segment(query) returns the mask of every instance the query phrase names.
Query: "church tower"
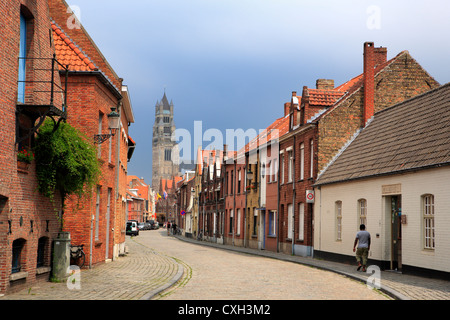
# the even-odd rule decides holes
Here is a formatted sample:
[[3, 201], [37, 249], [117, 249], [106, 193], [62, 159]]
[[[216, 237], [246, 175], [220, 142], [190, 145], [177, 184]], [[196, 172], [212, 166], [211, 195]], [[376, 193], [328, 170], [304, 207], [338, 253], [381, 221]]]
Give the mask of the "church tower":
[[178, 144], [171, 138], [175, 131], [174, 117], [174, 107], [172, 101], [169, 103], [165, 93], [161, 101], [157, 102], [155, 106], [155, 122], [153, 128], [152, 153], [152, 189], [158, 191], [160, 190], [159, 186], [161, 179], [171, 179], [175, 176], [179, 176], [181, 175], [179, 167], [179, 153]]

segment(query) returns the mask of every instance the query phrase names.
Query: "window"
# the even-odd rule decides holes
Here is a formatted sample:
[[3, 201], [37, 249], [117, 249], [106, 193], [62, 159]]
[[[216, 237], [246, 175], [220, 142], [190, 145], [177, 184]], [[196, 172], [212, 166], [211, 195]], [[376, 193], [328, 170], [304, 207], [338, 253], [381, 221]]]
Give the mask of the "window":
[[276, 234], [276, 211], [269, 211], [269, 231], [268, 231], [270, 236], [275, 236]]
[[47, 237], [40, 237], [38, 241], [37, 261], [37, 268], [45, 266], [45, 256], [48, 239]]
[[310, 143], [310, 177], [313, 178], [314, 170], [313, 171], [314, 165], [314, 148], [313, 141], [311, 138]]
[[304, 239], [304, 203], [299, 203], [299, 240], [303, 241]]
[[163, 129], [165, 134], [170, 134], [171, 132], [171, 128], [169, 127], [164, 127], [164, 129]]
[[241, 191], [241, 170], [239, 170], [238, 173], [238, 188], [237, 193], [239, 194]]
[[26, 61], [27, 41], [26, 37], [27, 31], [27, 23], [26, 19], [23, 14], [20, 14], [20, 33], [19, 56], [19, 62], [18, 95], [17, 100], [22, 103], [25, 103], [25, 91], [26, 69]]
[[12, 248], [12, 268], [11, 273], [17, 273], [21, 271], [22, 267], [22, 252], [26, 242], [24, 239], [17, 239], [13, 241]]
[[292, 204], [288, 204], [288, 238], [291, 239], [292, 239], [293, 235], [293, 232], [292, 228], [293, 224], [293, 206]]
[[358, 231], [359, 229], [359, 225], [362, 224], [366, 225], [367, 227], [367, 203], [366, 199], [362, 199], [358, 200], [358, 210], [359, 220]]
[[300, 169], [299, 167], [300, 175], [300, 180], [303, 180], [304, 178], [304, 143], [301, 143], [300, 146], [300, 165], [299, 163]]
[[163, 122], [165, 123], [169, 123], [170, 122], [170, 118], [166, 116], [163, 117]]
[[274, 158], [276, 159], [273, 159], [273, 165], [272, 163], [273, 173], [273, 180], [271, 180], [275, 182], [279, 179], [277, 177], [278, 175], [278, 159]]
[[342, 239], [342, 202], [340, 201], [336, 201], [335, 204], [336, 223], [336, 239], [337, 241], [341, 241]]
[[292, 150], [288, 152], [288, 182], [292, 182], [293, 180], [293, 152]]
[[165, 149], [164, 156], [164, 160], [167, 161], [171, 161], [171, 151], [173, 150], [169, 149]]
[[233, 211], [232, 209], [228, 212], [230, 213], [229, 222], [229, 233], [232, 234], [233, 232]]
[[233, 194], [234, 190], [233, 191], [234, 178], [234, 174], [233, 170], [231, 170], [230, 183], [230, 193], [228, 194]]
[[[101, 113], [99, 113], [98, 124], [98, 134], [100, 135], [102, 134], [102, 130], [103, 114]], [[101, 145], [99, 142], [97, 149], [97, 155], [99, 159], [101, 156]]]
[[239, 235], [240, 235], [240, 231], [241, 231], [240, 229], [241, 213], [240, 209], [237, 209], [237, 219], [236, 234]]
[[284, 161], [285, 163], [284, 158], [284, 154], [285, 153], [281, 154], [280, 167], [280, 181], [282, 185], [284, 182]]
[[434, 196], [430, 194], [422, 196], [422, 201], [423, 205], [422, 209], [423, 217], [423, 232], [424, 248], [434, 250], [435, 248], [435, 232], [434, 209]]
[[99, 186], [97, 186], [96, 203], [95, 222], [95, 239], [96, 241], [99, 240], [99, 224], [100, 206], [100, 195], [101, 187]]

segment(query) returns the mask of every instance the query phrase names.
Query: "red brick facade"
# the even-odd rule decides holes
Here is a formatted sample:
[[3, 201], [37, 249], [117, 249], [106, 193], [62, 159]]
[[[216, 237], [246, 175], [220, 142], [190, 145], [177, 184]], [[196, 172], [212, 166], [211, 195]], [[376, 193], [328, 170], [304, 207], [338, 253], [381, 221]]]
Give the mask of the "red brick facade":
[[[320, 80], [316, 89], [303, 88], [302, 97], [294, 100], [295, 92], [290, 103], [285, 104], [285, 113], [288, 109], [291, 120], [290, 132], [280, 139], [280, 172], [285, 175], [280, 180], [280, 250], [289, 253], [304, 255], [312, 255], [313, 241], [313, 222], [314, 218], [313, 205], [306, 200], [306, 190], [314, 190], [314, 182], [320, 172], [358, 131], [361, 127], [365, 126], [375, 113], [409, 98], [440, 85], [405, 51], [387, 62], [387, 48], [375, 48], [373, 43], [364, 43], [363, 74], [336, 88], [319, 88]], [[295, 175], [293, 182], [289, 182], [289, 148], [293, 155], [292, 164]], [[301, 169], [300, 162], [303, 157], [304, 177], [300, 178]], [[292, 237], [287, 227], [292, 228]], [[303, 149], [303, 156], [299, 152]], [[297, 106], [294, 101], [299, 101]]]
[[[20, 14], [26, 19], [26, 81], [50, 80], [51, 73], [39, 73], [34, 69], [39, 65], [50, 64], [55, 48], [49, 45], [51, 38], [49, 38], [50, 20], [46, 1], [29, 1], [7, 0], [0, 3], [0, 11], [2, 22], [2, 31], [0, 35], [0, 54], [2, 58], [0, 86], [2, 87], [2, 94], [0, 98], [0, 134], [2, 138], [0, 145], [0, 209], [0, 294], [28, 287], [38, 280], [48, 280], [51, 266], [51, 246], [60, 229], [57, 216], [60, 206], [59, 195], [55, 195], [54, 203], [37, 192], [36, 165], [34, 160], [27, 168], [21, 168], [16, 156], [19, 148], [32, 148], [34, 139], [32, 135], [19, 143], [15, 143], [28, 131], [16, 126], [16, 120], [22, 125], [31, 126], [32, 120], [23, 112], [19, 111], [18, 95], [20, 26]], [[49, 93], [35, 93], [36, 83], [27, 83], [25, 90], [25, 105], [36, 104], [49, 105]], [[18, 254], [16, 268], [12, 271], [13, 251]], [[55, 98], [54, 105], [62, 108], [61, 99]], [[55, 83], [60, 84], [58, 74], [55, 73]], [[35, 61], [29, 58], [46, 58], [44, 60]]]

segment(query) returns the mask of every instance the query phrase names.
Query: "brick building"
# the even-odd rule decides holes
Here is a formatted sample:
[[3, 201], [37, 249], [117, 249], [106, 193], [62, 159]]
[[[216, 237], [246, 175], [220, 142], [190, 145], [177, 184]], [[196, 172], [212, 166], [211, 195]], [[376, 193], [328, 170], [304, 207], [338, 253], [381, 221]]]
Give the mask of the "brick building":
[[183, 176], [182, 180], [178, 182], [177, 189], [177, 217], [176, 222], [178, 227], [182, 229], [182, 233], [187, 237], [192, 237], [193, 227], [193, 218], [192, 213], [194, 197], [194, 183], [195, 171], [187, 171]]
[[[128, 134], [128, 127], [134, 120], [128, 87], [122, 84], [122, 79], [118, 77], [83, 26], [71, 27], [67, 25], [72, 16], [66, 2], [62, 0], [49, 0], [49, 10], [52, 21], [51, 25], [56, 56], [64, 65], [68, 65], [69, 71], [67, 79], [67, 100], [73, 107], [68, 113], [67, 121], [91, 138], [97, 149], [97, 154], [101, 167], [101, 179], [90, 198], [78, 199], [74, 197], [68, 199], [64, 220], [65, 231], [71, 232], [72, 245], [83, 245], [86, 256], [86, 264], [90, 266], [118, 256], [124, 250], [126, 215], [127, 164], [130, 159], [135, 144]], [[113, 110], [120, 115], [119, 128], [113, 132], [108, 127], [108, 116]]]
[[387, 48], [375, 48], [373, 43], [367, 41], [364, 46], [363, 73], [338, 87], [334, 87], [334, 80], [318, 80], [315, 89], [304, 87], [301, 98], [294, 91], [290, 102], [285, 105], [285, 113], [289, 111], [289, 133], [280, 139], [280, 214], [281, 220], [280, 251], [302, 255], [312, 255], [314, 226], [313, 198], [307, 199], [307, 194], [313, 196], [313, 186], [318, 174], [338, 153], [353, 136], [370, 121], [374, 113], [409, 98], [439, 86], [437, 82], [405, 51], [387, 61]]
[[175, 176], [170, 179], [160, 179], [159, 188], [157, 192], [156, 213], [157, 219], [159, 223], [174, 222], [177, 217], [177, 183], [183, 179], [179, 176]]
[[[52, 117], [57, 121], [66, 117], [63, 98], [64, 94], [51, 95], [50, 88], [62, 88], [58, 72], [53, 72], [54, 80], [51, 84], [52, 76], [51, 68], [55, 51], [52, 43], [50, 19], [48, 12], [47, 2], [42, 0], [34, 1], [5, 0], [0, 3], [2, 30], [0, 37], [0, 54], [2, 58], [0, 85], [2, 92], [0, 99], [0, 131], [2, 139], [0, 146], [0, 220], [0, 295], [28, 287], [37, 281], [49, 279], [52, 264], [51, 257], [51, 245], [61, 229], [57, 216], [61, 206], [59, 195], [55, 194], [54, 203], [37, 192], [36, 164], [34, 160], [22, 167], [22, 162], [18, 160], [18, 151], [25, 150], [31, 151], [34, 145], [34, 132], [39, 129], [35, 124], [47, 117]], [[37, 81], [46, 81], [50, 84], [45, 87]]]

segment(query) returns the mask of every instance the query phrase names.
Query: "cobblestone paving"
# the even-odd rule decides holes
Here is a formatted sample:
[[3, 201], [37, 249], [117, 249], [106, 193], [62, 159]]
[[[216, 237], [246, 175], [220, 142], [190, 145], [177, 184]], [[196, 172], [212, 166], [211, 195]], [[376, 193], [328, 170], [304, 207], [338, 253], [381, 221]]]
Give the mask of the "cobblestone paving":
[[149, 297], [169, 284], [171, 285], [174, 278], [178, 279], [177, 275], [179, 271], [183, 272], [183, 267], [173, 259], [146, 246], [138, 242], [135, 238], [127, 238], [126, 242], [130, 252], [125, 257], [120, 257], [113, 261], [95, 266], [91, 269], [82, 270], [80, 274], [80, 280], [81, 288], [70, 290], [66, 283], [39, 282], [27, 290], [23, 290], [17, 293], [11, 294], [0, 298], [5, 300], [12, 299], [17, 300], [21, 299], [34, 300], [134, 300]]
[[[382, 289], [390, 295], [398, 299], [407, 300], [450, 300], [450, 281], [403, 274], [389, 271], [380, 271], [380, 282]], [[233, 251], [245, 252], [249, 254], [259, 255], [281, 260], [312, 266], [324, 270], [335, 272], [360, 281], [365, 282], [371, 274], [364, 273], [356, 271], [355, 265], [351, 265], [321, 260], [313, 259], [309, 257], [305, 257], [293, 256], [279, 253], [227, 246], [205, 242], [200, 242], [179, 237], [180, 240], [192, 242], [206, 246], [217, 247]]]
[[151, 240], [155, 247], [169, 255], [176, 257], [188, 265], [191, 271], [191, 278], [180, 286], [176, 286], [153, 299], [174, 300], [295, 300], [313, 299], [386, 300], [387, 297], [372, 289], [368, 289], [366, 285], [335, 273], [288, 262], [236, 252], [227, 251], [184, 242], [173, 237], [165, 238], [152, 238]]
[[[247, 300], [339, 299], [374, 300], [390, 299], [384, 294], [367, 288], [365, 281], [369, 275], [355, 270], [354, 266], [270, 252], [208, 243], [168, 236], [165, 229], [142, 232], [138, 237], [127, 237], [128, 254], [111, 262], [98, 265], [81, 272], [81, 290], [69, 290], [66, 283], [40, 282], [30, 288], [0, 298], [2, 300], [133, 300], [139, 299], [170, 300], [230, 300], [234, 299]], [[401, 299], [428, 300], [450, 300], [450, 281], [423, 278], [382, 271], [381, 276], [381, 284], [385, 291]]]

